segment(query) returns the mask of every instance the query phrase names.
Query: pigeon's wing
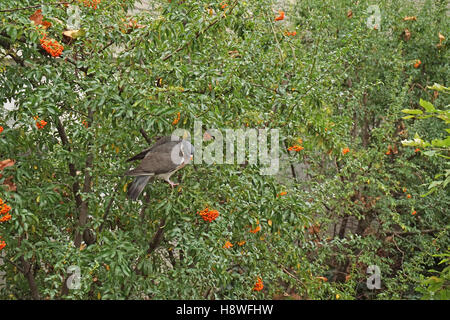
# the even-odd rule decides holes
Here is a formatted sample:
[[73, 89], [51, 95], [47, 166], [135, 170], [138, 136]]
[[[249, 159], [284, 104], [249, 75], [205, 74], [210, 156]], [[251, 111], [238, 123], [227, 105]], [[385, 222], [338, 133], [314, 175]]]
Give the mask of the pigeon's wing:
[[152, 149], [150, 148], [148, 148], [136, 155], [131, 158], [127, 159], [126, 162], [129, 162], [137, 160], [143, 159], [147, 153]]
[[[167, 146], [161, 149], [169, 149], [167, 150], [158, 150], [159, 148], [153, 151], [149, 152], [141, 162], [138, 167], [134, 169], [127, 172], [126, 175], [132, 176], [151, 175], [156, 175], [171, 172], [177, 169], [180, 164], [173, 161], [171, 154], [172, 148], [167, 148], [171, 146]], [[180, 155], [180, 159], [182, 160], [182, 155]]]
[[164, 136], [156, 141], [156, 143], [149, 148], [144, 150], [138, 154], [127, 160], [126, 159], [127, 162], [144, 159], [147, 154], [152, 151], [156, 148], [162, 145], [173, 141], [171, 136]]

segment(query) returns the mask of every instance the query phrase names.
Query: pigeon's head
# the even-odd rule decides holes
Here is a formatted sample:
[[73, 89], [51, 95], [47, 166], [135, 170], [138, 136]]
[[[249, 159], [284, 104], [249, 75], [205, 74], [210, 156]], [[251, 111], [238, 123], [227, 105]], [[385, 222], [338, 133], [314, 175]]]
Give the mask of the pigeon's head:
[[184, 158], [188, 160], [188, 163], [191, 159], [192, 160], [195, 150], [194, 146], [188, 141], [186, 140], [182, 140], [181, 145], [181, 150], [184, 156]]
[[187, 140], [183, 139], [176, 135], [172, 135], [171, 137], [171, 141], [176, 143], [173, 145], [172, 152], [171, 151], [172, 162], [178, 164], [183, 164], [181, 163], [187, 164], [192, 160], [195, 150], [194, 146]]

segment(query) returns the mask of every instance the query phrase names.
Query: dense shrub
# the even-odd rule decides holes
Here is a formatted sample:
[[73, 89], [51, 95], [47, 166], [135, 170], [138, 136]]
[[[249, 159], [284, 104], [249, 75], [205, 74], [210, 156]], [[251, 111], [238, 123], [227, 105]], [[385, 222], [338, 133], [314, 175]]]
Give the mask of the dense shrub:
[[[448, 211], [448, 186], [440, 185], [424, 198], [436, 176], [448, 170], [448, 147], [438, 156], [424, 155], [425, 149], [401, 143], [418, 135], [425, 141], [445, 140], [448, 120], [431, 117], [425, 119], [407, 118], [404, 110], [423, 110], [419, 99], [427, 100], [440, 110], [448, 110], [449, 94], [428, 87], [436, 83], [446, 86], [449, 70], [447, 1], [377, 1], [377, 9], [368, 1], [305, 0], [287, 4], [275, 4], [270, 1], [152, 1], [153, 9], [129, 16], [135, 1], [72, 1], [72, 6], [48, 4], [33, 8], [34, 2], [12, 0], [0, 3], [0, 104], [14, 100], [15, 110], [2, 112], [0, 140], [1, 198], [10, 208], [11, 219], [0, 223], [5, 284], [0, 289], [0, 297], [10, 299], [42, 298], [115, 299], [407, 299], [430, 298], [433, 290], [448, 296], [448, 270], [441, 275], [438, 289], [423, 283], [433, 270], [442, 271], [441, 256], [449, 246]], [[279, 129], [281, 166], [279, 175], [261, 175], [258, 164], [192, 164], [174, 175], [180, 186], [172, 189], [165, 183], [151, 183], [138, 203], [126, 200], [128, 159], [162, 136], [182, 127], [194, 135], [194, 121], [201, 121], [204, 129]], [[366, 284], [370, 264], [381, 268], [381, 289], [369, 290]], [[220, 214], [211, 221], [205, 221], [200, 214], [206, 207]], [[66, 286], [78, 271], [82, 275], [79, 289]]]

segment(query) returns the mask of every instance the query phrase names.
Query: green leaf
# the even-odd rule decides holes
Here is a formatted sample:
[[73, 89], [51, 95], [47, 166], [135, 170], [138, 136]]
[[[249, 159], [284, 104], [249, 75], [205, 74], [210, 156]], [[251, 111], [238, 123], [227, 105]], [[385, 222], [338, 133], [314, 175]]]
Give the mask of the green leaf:
[[433, 90], [442, 92], [449, 91], [450, 89], [440, 84], [434, 83], [434, 85], [432, 86], [427, 86], [427, 88]]
[[401, 110], [401, 112], [409, 114], [422, 114], [424, 113], [420, 110], [416, 109], [405, 109]]
[[444, 181], [440, 180], [438, 181], [434, 181], [431, 183], [430, 184], [428, 188], [429, 189], [433, 188], [442, 184]]
[[16, 28], [12, 26], [11, 26], [7, 28], [7, 32], [10, 37], [11, 37], [11, 41], [14, 42], [17, 38], [17, 34], [18, 32]]
[[436, 139], [432, 140], [431, 144], [436, 147], [449, 147], [450, 145], [450, 136], [449, 136], [445, 139]]
[[426, 111], [432, 113], [430, 112], [435, 112], [436, 110], [436, 109], [430, 102], [420, 99], [420, 102], [419, 103]]
[[434, 150], [427, 150], [429, 151], [424, 151], [423, 154], [427, 156], [431, 156], [429, 157], [435, 156], [437, 152]]

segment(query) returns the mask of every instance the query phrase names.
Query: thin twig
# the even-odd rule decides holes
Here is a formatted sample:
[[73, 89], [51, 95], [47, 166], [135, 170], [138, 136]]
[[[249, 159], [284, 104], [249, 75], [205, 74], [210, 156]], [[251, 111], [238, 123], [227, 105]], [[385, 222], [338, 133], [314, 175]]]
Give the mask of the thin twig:
[[401, 266], [403, 267], [404, 258], [405, 254], [404, 251], [401, 250], [398, 245], [396, 241], [395, 240], [395, 234], [393, 234], [392, 237], [392, 239], [398, 251], [401, 252], [402, 256], [401, 261]]
[[83, 116], [87, 118], [89, 116], [86, 113], [82, 112], [79, 111], [67, 106], [63, 104], [59, 104], [60, 107], [72, 112], [76, 113]]
[[285, 273], [297, 281], [305, 290], [306, 298], [308, 295], [308, 289], [307, 287], [299, 278], [288, 271], [287, 268], [282, 265], [280, 265], [284, 273]]
[[151, 145], [152, 141], [149, 137], [145, 130], [142, 128], [141, 127], [140, 132], [148, 144]]
[[18, 269], [21, 273], [25, 274], [25, 273], [24, 269], [12, 261], [8, 259], [4, 258], [3, 261], [9, 262], [12, 265]]
[[278, 50], [279, 50], [280, 58], [281, 62], [283, 62], [283, 53], [277, 36], [274, 28], [272, 20], [268, 17], [267, 12], [265, 15], [267, 19], [268, 19], [271, 26], [272, 32], [273, 30], [274, 37], [276, 41]]
[[102, 222], [98, 230], [99, 235], [102, 231], [106, 221], [107, 217], [108, 216], [114, 200], [115, 196], [115, 194], [113, 194], [105, 210], [105, 212], [102, 218]]

